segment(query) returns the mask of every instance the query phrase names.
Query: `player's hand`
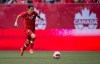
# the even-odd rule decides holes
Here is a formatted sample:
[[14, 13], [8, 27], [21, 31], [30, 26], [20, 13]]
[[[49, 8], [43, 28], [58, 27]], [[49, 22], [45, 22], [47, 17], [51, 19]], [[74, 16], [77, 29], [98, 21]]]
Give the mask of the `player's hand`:
[[15, 22], [14, 26], [17, 27], [18, 27], [18, 24]]

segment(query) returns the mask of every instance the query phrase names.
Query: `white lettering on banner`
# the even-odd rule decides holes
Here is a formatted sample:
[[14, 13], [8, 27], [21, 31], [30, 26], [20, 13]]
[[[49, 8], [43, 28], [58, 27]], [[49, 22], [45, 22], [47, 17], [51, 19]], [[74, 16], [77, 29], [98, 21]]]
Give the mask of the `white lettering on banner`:
[[38, 12], [40, 11], [35, 8], [35, 11], [39, 14], [42, 19], [43, 17], [43, 20], [40, 20], [40, 19], [36, 17], [35, 28], [37, 30], [45, 30], [46, 26], [46, 18], [44, 13], [40, 12]]
[[73, 35], [73, 30], [69, 29], [56, 29], [52, 31], [53, 35], [56, 36], [69, 36]]
[[83, 30], [79, 29], [54, 29], [56, 30], [52, 30], [53, 37], [54, 36], [85, 36], [83, 35], [88, 36], [100, 36], [100, 29], [81, 29]]
[[75, 19], [74, 22], [76, 24], [95, 24], [93, 25], [97, 24], [97, 19]]
[[82, 9], [82, 14], [78, 13], [75, 14], [74, 23], [76, 29], [96, 29], [98, 24], [98, 22], [96, 21], [98, 21], [96, 17], [96, 14], [92, 12], [90, 15], [90, 11], [86, 8], [85, 7], [83, 11]]

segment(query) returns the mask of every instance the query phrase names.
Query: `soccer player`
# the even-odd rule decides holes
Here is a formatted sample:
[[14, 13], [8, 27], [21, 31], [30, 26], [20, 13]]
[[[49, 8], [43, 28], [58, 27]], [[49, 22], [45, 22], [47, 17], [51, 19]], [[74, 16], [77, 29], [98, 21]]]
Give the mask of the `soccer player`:
[[36, 37], [34, 33], [35, 29], [35, 20], [37, 16], [40, 20], [43, 20], [43, 18], [42, 18], [38, 15], [36, 11], [34, 11], [34, 6], [33, 5], [29, 5], [28, 7], [28, 11], [23, 12], [18, 15], [15, 21], [14, 26], [18, 27], [18, 21], [20, 17], [21, 19], [21, 16], [24, 20], [24, 31], [27, 37], [26, 43], [24, 45], [21, 49], [20, 54], [22, 57], [24, 52], [24, 51], [28, 46], [30, 43], [30, 53], [33, 53], [32, 46], [33, 48], [34, 42]]

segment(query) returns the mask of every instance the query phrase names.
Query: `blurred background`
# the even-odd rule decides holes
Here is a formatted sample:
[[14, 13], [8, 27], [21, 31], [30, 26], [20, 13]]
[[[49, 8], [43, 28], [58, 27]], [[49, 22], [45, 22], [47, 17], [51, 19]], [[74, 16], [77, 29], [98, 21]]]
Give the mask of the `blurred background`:
[[100, 7], [100, 0], [0, 0], [0, 50], [19, 50], [23, 45], [26, 39], [26, 37], [23, 30], [23, 19], [20, 19], [18, 23], [19, 25], [19, 27], [17, 28], [13, 26], [16, 18], [18, 14], [24, 11], [27, 11], [27, 6], [30, 4], [34, 5], [35, 9], [35, 10], [44, 20], [42, 21], [37, 18], [36, 19], [36, 29], [35, 33], [37, 38], [36, 39], [35, 44], [33, 48], [33, 49], [37, 51], [37, 50], [44, 51], [52, 51], [56, 50], [65, 51], [100, 51], [100, 11], [99, 13]]
[[[0, 0], [0, 64], [100, 64], [100, 0]], [[36, 19], [35, 26], [36, 32], [35, 30], [36, 38], [35, 43], [33, 49], [34, 53], [32, 54], [29, 53], [29, 48], [27, 48], [27, 49], [22, 57], [19, 55], [20, 49], [24, 44], [26, 40], [26, 35], [24, 34], [23, 25], [23, 18], [21, 18], [18, 22], [19, 27], [18, 28], [14, 27], [14, 23], [17, 16], [19, 14], [22, 12], [27, 11], [27, 6], [29, 5], [34, 5], [35, 9], [35, 11], [45, 20], [42, 20], [42, 21], [37, 18]], [[61, 55], [60, 59], [54, 59], [53, 54], [55, 51], [59, 51], [61, 54]]]

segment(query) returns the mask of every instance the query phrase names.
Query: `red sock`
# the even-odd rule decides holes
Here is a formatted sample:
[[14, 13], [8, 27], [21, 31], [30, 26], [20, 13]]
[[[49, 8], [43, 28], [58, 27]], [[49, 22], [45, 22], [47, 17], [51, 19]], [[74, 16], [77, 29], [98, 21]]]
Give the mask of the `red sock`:
[[33, 47], [33, 43], [34, 45], [33, 41], [30, 41], [30, 47], [32, 50]]

